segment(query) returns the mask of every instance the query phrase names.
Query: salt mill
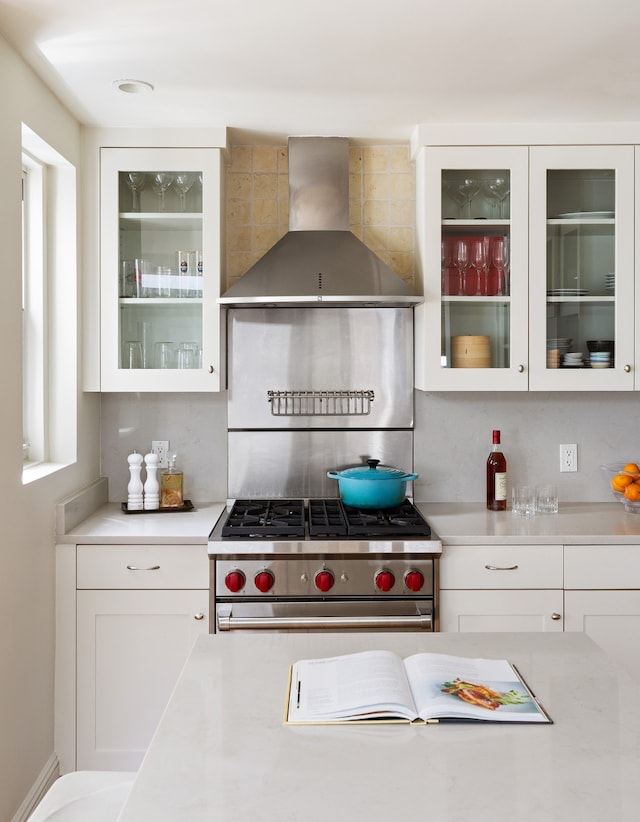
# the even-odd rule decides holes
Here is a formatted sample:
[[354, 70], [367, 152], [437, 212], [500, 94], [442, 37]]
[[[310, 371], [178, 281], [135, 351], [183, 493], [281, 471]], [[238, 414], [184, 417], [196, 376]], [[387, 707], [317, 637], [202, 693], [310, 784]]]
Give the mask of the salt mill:
[[146, 467], [146, 479], [144, 485], [144, 510], [156, 510], [160, 507], [159, 482], [157, 474], [158, 468], [158, 455], [154, 453], [145, 454], [144, 460]]
[[128, 510], [143, 510], [143, 483], [140, 477], [143, 459], [142, 455], [135, 451], [126, 458], [129, 464], [130, 478], [128, 486], [128, 499], [127, 506]]

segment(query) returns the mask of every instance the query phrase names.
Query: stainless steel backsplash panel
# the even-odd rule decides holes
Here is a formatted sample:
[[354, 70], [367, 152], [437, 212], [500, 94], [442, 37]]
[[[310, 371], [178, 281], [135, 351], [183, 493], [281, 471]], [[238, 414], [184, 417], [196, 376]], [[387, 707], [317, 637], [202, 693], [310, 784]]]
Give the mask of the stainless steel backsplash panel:
[[[413, 311], [409, 308], [270, 308], [238, 308], [228, 310], [228, 370], [229, 376], [228, 429], [357, 428], [413, 428]], [[363, 416], [350, 414], [302, 416], [272, 415], [268, 391], [372, 391], [374, 396], [369, 413]]]
[[[230, 431], [228, 436], [229, 446], [228, 497], [233, 498], [339, 497], [338, 482], [327, 477], [327, 471], [364, 463], [369, 458], [379, 459], [383, 464], [407, 471], [413, 471], [413, 430], [351, 430], [345, 431], [309, 430], [305, 431]], [[407, 483], [407, 495], [412, 497], [412, 483]]]

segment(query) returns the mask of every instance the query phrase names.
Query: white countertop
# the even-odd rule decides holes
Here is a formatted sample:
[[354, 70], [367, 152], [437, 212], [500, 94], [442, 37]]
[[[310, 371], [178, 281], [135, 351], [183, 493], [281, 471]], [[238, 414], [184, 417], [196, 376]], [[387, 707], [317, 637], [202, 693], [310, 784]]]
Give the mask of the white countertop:
[[585, 544], [640, 544], [640, 514], [627, 513], [622, 504], [614, 501], [609, 503], [560, 503], [558, 513], [527, 516], [514, 515], [510, 510], [499, 512], [488, 511], [482, 503], [416, 503], [419, 509], [443, 543], [446, 549], [447, 544]]
[[[635, 821], [640, 807], [640, 706], [637, 684], [583, 634], [324, 634], [269, 634], [200, 637], [185, 667], [138, 774], [119, 822], [212, 822], [272, 822], [277, 820], [388, 822], [392, 820], [454, 822], [567, 822]], [[553, 725], [446, 724], [423, 726], [284, 726], [282, 722], [289, 664], [300, 658], [326, 656], [373, 648], [389, 648], [404, 656], [424, 650], [470, 656], [506, 658], [515, 663], [554, 721]]]
[[110, 503], [102, 505], [85, 519], [56, 536], [57, 543], [92, 544], [143, 544], [147, 543], [162, 544], [206, 544], [210, 533], [227, 502], [214, 502], [198, 503], [194, 502], [194, 510], [182, 512], [127, 514], [123, 512], [120, 503]]

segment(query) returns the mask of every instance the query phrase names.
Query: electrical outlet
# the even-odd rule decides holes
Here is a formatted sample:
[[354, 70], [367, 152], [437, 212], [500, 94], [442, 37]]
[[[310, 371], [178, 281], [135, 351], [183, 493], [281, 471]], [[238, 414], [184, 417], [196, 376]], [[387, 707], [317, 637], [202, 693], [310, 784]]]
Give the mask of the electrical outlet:
[[577, 472], [578, 469], [577, 464], [577, 444], [560, 444], [560, 472]]
[[168, 463], [169, 441], [152, 441], [152, 445], [151, 449], [153, 453], [157, 454], [158, 458], [158, 468], [168, 468]]

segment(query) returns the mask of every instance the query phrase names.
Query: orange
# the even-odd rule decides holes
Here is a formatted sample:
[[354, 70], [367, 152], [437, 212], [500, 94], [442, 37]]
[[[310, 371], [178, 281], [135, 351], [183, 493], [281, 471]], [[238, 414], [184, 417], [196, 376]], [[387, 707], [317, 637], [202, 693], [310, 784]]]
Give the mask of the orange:
[[640, 501], [640, 484], [634, 482], [626, 487], [624, 493], [625, 498], [632, 501]]
[[640, 470], [639, 466], [635, 463], [627, 463], [622, 470], [627, 473], [635, 474], [640, 476]]
[[624, 492], [625, 488], [634, 482], [633, 477], [627, 474], [618, 474], [612, 478], [611, 483], [613, 490], [620, 492]]

